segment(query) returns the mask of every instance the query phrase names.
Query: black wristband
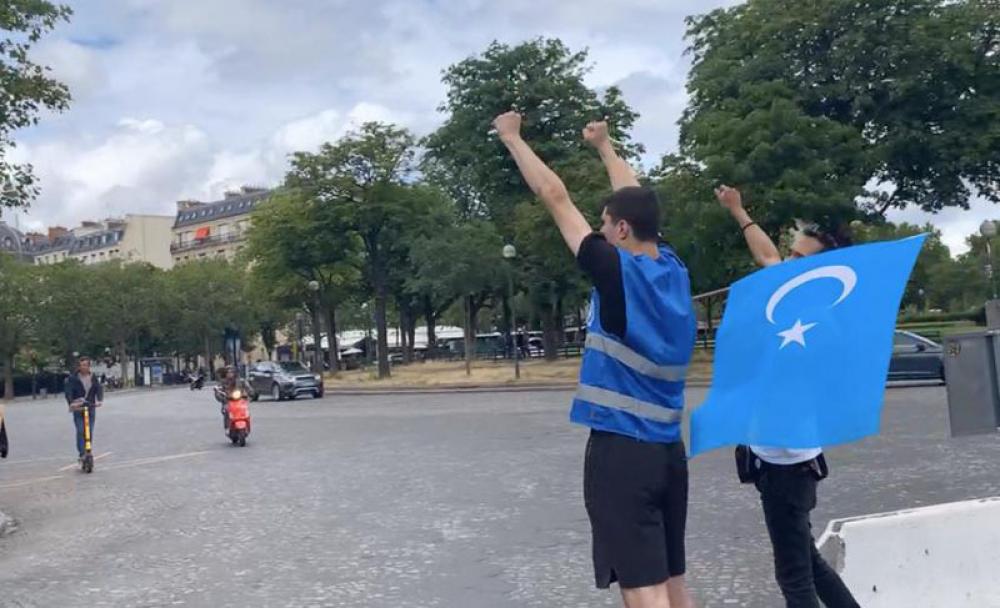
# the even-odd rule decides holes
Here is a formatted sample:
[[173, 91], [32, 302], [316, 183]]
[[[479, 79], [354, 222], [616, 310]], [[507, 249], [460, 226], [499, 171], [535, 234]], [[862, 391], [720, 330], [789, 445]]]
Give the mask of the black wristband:
[[744, 234], [746, 230], [752, 226], [757, 225], [756, 221], [751, 221], [741, 227], [741, 230]]

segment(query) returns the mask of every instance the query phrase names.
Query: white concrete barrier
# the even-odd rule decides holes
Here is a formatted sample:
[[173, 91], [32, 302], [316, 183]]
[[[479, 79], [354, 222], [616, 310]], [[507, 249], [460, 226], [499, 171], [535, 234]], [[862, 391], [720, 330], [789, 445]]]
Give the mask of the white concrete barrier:
[[1000, 496], [831, 521], [818, 543], [820, 550], [840, 575], [863, 608], [995, 608], [1000, 607]]

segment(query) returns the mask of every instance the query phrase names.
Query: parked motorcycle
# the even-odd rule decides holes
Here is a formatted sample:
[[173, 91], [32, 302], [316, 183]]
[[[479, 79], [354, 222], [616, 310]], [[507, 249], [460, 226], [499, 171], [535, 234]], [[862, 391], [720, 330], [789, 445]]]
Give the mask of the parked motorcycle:
[[199, 372], [192, 380], [190, 386], [190, 390], [201, 390], [204, 386], [206, 378], [204, 372]]

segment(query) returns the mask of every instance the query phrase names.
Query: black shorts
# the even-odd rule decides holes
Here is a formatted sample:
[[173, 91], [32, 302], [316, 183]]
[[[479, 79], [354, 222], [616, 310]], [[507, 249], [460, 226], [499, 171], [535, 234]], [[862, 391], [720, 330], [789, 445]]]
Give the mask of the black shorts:
[[634, 588], [660, 584], [670, 577], [682, 575], [685, 571], [685, 532], [688, 496], [688, 471], [684, 442], [664, 443], [643, 442], [627, 436], [592, 429], [586, 450], [584, 482], [584, 498], [592, 529], [595, 576], [597, 588], [607, 588], [616, 580], [622, 588]]

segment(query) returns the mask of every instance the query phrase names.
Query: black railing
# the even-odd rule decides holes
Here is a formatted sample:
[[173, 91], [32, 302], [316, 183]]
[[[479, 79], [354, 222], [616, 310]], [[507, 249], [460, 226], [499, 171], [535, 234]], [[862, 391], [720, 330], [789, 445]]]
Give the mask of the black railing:
[[175, 253], [226, 244], [238, 241], [243, 240], [244, 236], [240, 233], [233, 233], [235, 234], [216, 235], [181, 243], [173, 242], [170, 246], [171, 253]]

